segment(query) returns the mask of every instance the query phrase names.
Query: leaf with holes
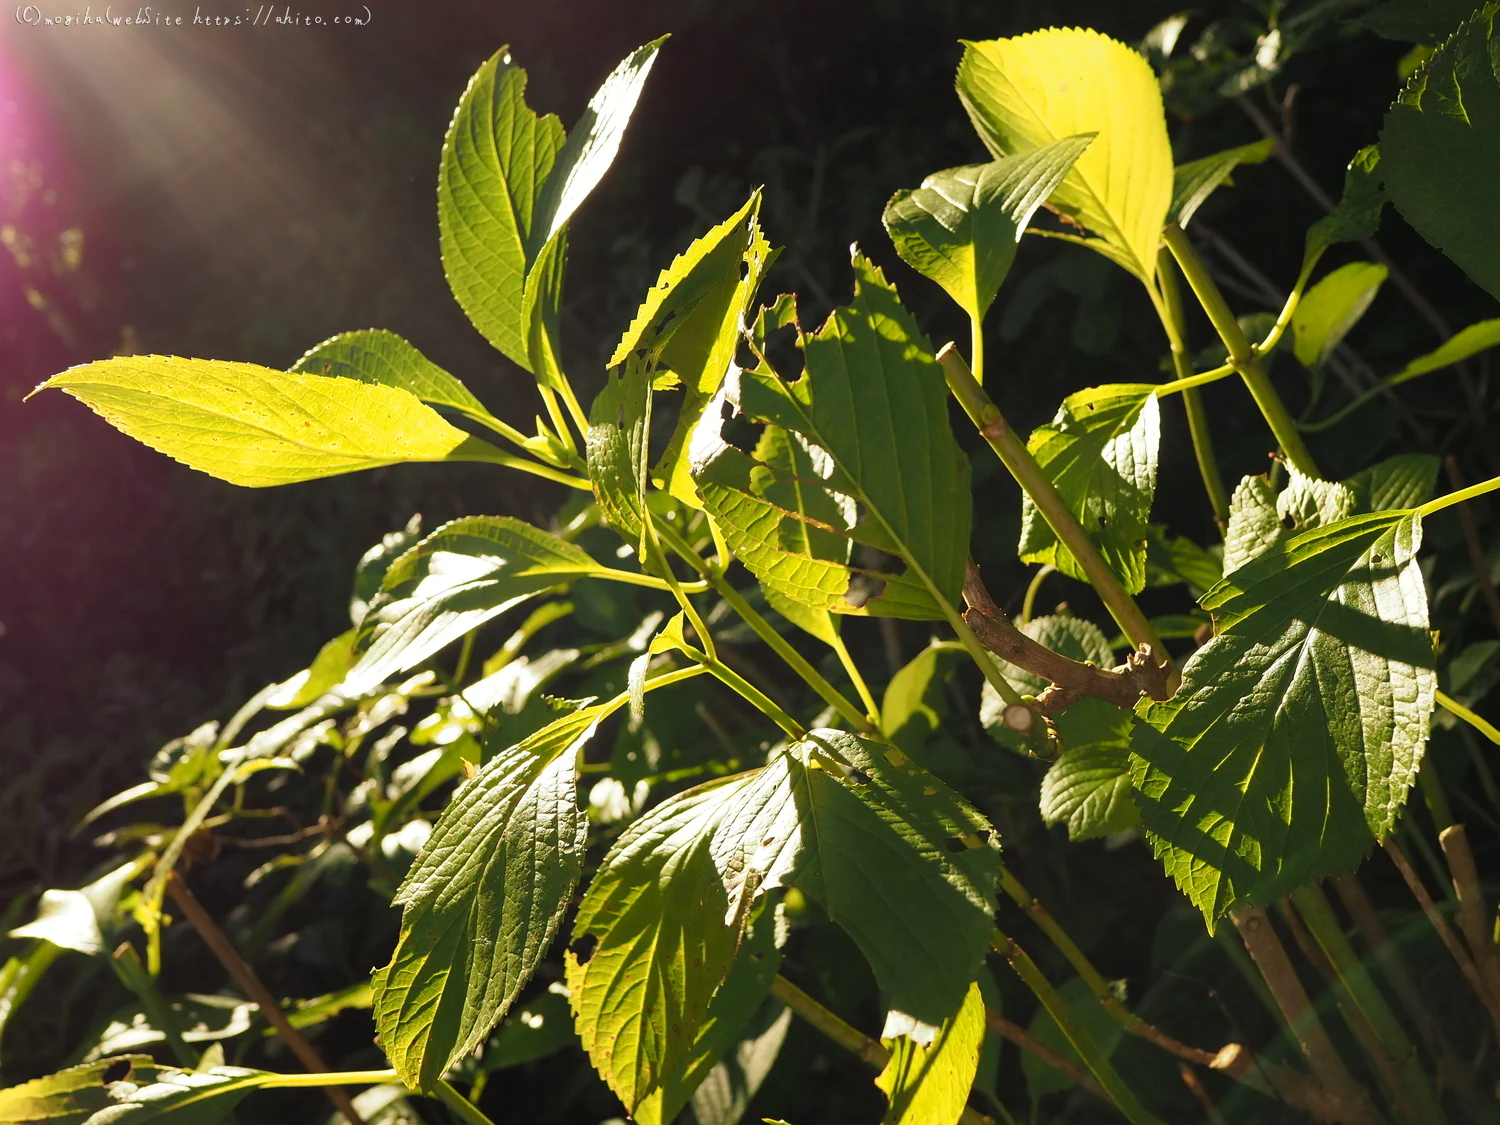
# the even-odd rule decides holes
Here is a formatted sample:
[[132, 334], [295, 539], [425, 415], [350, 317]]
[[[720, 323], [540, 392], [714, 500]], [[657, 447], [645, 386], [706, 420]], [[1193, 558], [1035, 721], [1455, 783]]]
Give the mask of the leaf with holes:
[[1225, 184], [1232, 183], [1231, 175], [1239, 165], [1263, 163], [1273, 151], [1273, 143], [1269, 138], [1264, 140], [1222, 151], [1213, 155], [1179, 165], [1174, 170], [1172, 199], [1166, 219], [1167, 223], [1175, 223], [1185, 228], [1195, 213], [1214, 191]]
[[390, 566], [361, 623], [355, 651], [360, 655], [341, 688], [347, 695], [369, 690], [394, 674], [411, 669], [484, 622], [545, 591], [578, 578], [613, 574], [573, 544], [510, 517], [465, 517], [443, 525], [407, 551]]
[[1224, 574], [1228, 575], [1288, 536], [1345, 519], [1356, 512], [1356, 496], [1347, 485], [1307, 476], [1293, 466], [1287, 466], [1288, 484], [1280, 493], [1275, 495], [1265, 477], [1244, 477], [1234, 493], [1225, 539]]
[[1063, 138], [1088, 133], [1098, 134], [1052, 195], [1051, 203], [1061, 214], [1099, 237], [1084, 241], [1148, 283], [1154, 277], [1161, 234], [1173, 196], [1173, 163], [1158, 80], [1145, 58], [1126, 45], [1090, 30], [1052, 28], [1006, 39], [966, 43], [957, 78], [958, 93], [981, 139], [996, 157], [1029, 151]]
[[916, 191], [899, 191], [886, 206], [882, 219], [899, 255], [916, 270], [941, 286], [974, 321], [982, 320], [1014, 260], [1017, 243], [1035, 211], [1049, 197], [1093, 137], [1079, 135], [985, 164], [950, 169], [928, 176]]
[[[514, 64], [508, 48], [502, 48], [478, 69], [461, 98], [443, 145], [438, 194], [441, 255], [449, 286], [472, 323], [501, 353], [554, 387], [556, 291], [564, 254], [560, 236], [565, 224], [602, 177], [618, 151], [624, 131], [662, 40], [656, 40], [629, 55], [602, 85], [569, 137], [555, 115], [538, 116], [525, 103], [526, 72]], [[527, 283], [540, 262], [545, 267], [537, 281]]]
[[1391, 831], [1415, 776], [1426, 740], [1436, 684], [1424, 582], [1416, 560], [1422, 529], [1416, 512], [1400, 511], [1353, 517], [1276, 542], [1206, 595], [1201, 604], [1215, 614], [1219, 632], [1183, 668], [1183, 684], [1171, 701], [1138, 704], [1132, 747], [1132, 777], [1141, 818], [1158, 858], [1212, 927], [1233, 905], [1270, 900], [1304, 883], [1348, 868]]
[[[1120, 384], [1087, 389], [1066, 397], [1052, 422], [1034, 430], [1027, 447], [1128, 593], [1139, 593], [1145, 586], [1149, 513], [1155, 491], [1161, 416], [1154, 386], [1147, 384]], [[1063, 546], [1029, 497], [1023, 498], [1020, 557], [1023, 562], [1048, 563], [1072, 577], [1087, 581], [1083, 568]]]
[[1496, 214], [1492, 185], [1500, 179], [1500, 40], [1494, 32], [1500, 4], [1492, 1], [1475, 10], [1408, 81], [1387, 114], [1381, 136], [1382, 174], [1392, 202], [1417, 232], [1441, 250], [1492, 296], [1500, 297], [1500, 218]]
[[579, 877], [589, 821], [576, 799], [576, 764], [581, 750], [619, 701], [576, 710], [487, 761], [455, 794], [404, 879], [393, 903], [404, 907], [400, 935], [390, 963], [375, 974], [373, 1011], [383, 1049], [404, 1082], [414, 1089], [431, 1090], [445, 1071], [483, 1042], [531, 976], [549, 945]]
[[[948, 418], [946, 383], [926, 341], [877, 267], [855, 252], [855, 301], [834, 311], [819, 331], [799, 336], [807, 367], [801, 379], [786, 384], [768, 367], [742, 373], [738, 401], [746, 418], [794, 432], [822, 453], [815, 490], [837, 495], [843, 512], [855, 504], [858, 523], [826, 526], [836, 535], [901, 558], [906, 572], [858, 606], [850, 603], [850, 571], [827, 558], [811, 560], [787, 551], [779, 562], [769, 557], [759, 563], [758, 577], [775, 570], [792, 576], [784, 595], [832, 610], [917, 618], [936, 618], [958, 603], [967, 556], [971, 510], [968, 463], [953, 437]], [[728, 458], [733, 480], [725, 487], [747, 501], [760, 523], [759, 541], [770, 544], [778, 501], [766, 491], [778, 483], [774, 470], [758, 484], [752, 473], [762, 463]], [[713, 432], [714, 420], [705, 414], [705, 455], [692, 454], [698, 483], [727, 444]], [[780, 507], [781, 514], [808, 523], [800, 513]]]
[[221, 1120], [247, 1094], [278, 1075], [239, 1067], [216, 1066], [197, 1072], [157, 1065], [149, 1055], [124, 1055], [77, 1066], [0, 1091], [0, 1125], [117, 1125], [204, 1125]]
[[345, 378], [404, 389], [430, 405], [449, 408], [474, 417], [488, 417], [488, 412], [459, 380], [429, 360], [416, 348], [397, 334], [383, 330], [365, 330], [342, 333], [320, 343], [303, 355], [291, 371]]
[[121, 432], [192, 468], [240, 486], [263, 487], [299, 482], [405, 462], [490, 461], [501, 455], [494, 447], [455, 428], [410, 391], [401, 387], [297, 371], [283, 372], [247, 363], [135, 355], [103, 360], [71, 368], [49, 379], [36, 389], [58, 388], [79, 399]]

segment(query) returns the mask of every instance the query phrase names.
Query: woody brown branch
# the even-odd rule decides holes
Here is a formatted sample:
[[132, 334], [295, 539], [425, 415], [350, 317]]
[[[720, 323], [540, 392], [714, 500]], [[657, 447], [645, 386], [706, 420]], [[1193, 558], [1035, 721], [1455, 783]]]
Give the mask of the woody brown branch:
[[963, 593], [968, 607], [963, 619], [986, 648], [1008, 662], [1048, 681], [1050, 686], [1038, 696], [1037, 709], [1047, 716], [1087, 697], [1100, 698], [1125, 709], [1133, 708], [1142, 694], [1159, 701], [1169, 698], [1166, 667], [1160, 664], [1147, 644], [1128, 656], [1125, 663], [1110, 670], [1083, 663], [1050, 650], [1021, 632], [989, 595], [976, 563], [968, 561]]

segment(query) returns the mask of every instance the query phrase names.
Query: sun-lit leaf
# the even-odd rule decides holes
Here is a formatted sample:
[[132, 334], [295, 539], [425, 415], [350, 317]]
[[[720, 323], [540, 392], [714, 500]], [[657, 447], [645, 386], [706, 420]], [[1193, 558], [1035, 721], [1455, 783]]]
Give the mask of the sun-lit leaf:
[[1145, 58], [1126, 45], [1092, 30], [1051, 28], [1008, 39], [966, 43], [957, 78], [958, 92], [981, 139], [996, 157], [1031, 150], [1073, 135], [1098, 133], [1050, 199], [1052, 207], [1098, 236], [1096, 248], [1146, 281], [1154, 277], [1161, 234], [1173, 194], [1173, 164], [1158, 79]]
[[1392, 202], [1416, 231], [1441, 250], [1491, 295], [1500, 297], [1500, 218], [1494, 205], [1493, 185], [1500, 180], [1500, 43], [1494, 28], [1500, 5], [1492, 1], [1474, 11], [1409, 80], [1386, 115], [1381, 138], [1381, 171]]
[[1330, 273], [1309, 289], [1296, 308], [1292, 321], [1295, 356], [1303, 366], [1311, 369], [1320, 367], [1367, 310], [1389, 273], [1385, 265], [1367, 262], [1351, 262]]
[[[710, 1116], [721, 1121], [729, 1118], [732, 1106], [753, 1094], [784, 1038], [789, 1012], [778, 1004], [765, 1004], [771, 983], [782, 961], [775, 943], [776, 912], [766, 907], [752, 923], [720, 988], [714, 995], [688, 1055], [639, 1106], [633, 1116], [638, 1125], [670, 1125], [687, 1102], [693, 1102], [699, 1125], [711, 1125], [704, 1120], [709, 1101], [719, 1104], [719, 1112]], [[770, 1019], [760, 1033], [741, 1038], [762, 1007], [770, 1009]]]
[[[556, 385], [556, 292], [561, 282], [563, 227], [607, 170], [618, 151], [623, 134], [662, 40], [657, 40], [630, 54], [603, 83], [569, 136], [554, 115], [537, 116], [525, 103], [526, 72], [514, 64], [509, 48], [502, 48], [474, 74], [460, 101], [444, 143], [439, 176], [438, 205], [441, 253], [450, 288], [472, 323], [499, 351], [549, 385]], [[528, 280], [535, 270], [540, 272], [528, 300]]]
[[895, 744], [912, 753], [918, 753], [927, 740], [941, 728], [944, 717], [937, 709], [946, 693], [944, 686], [949, 676], [968, 659], [963, 646], [955, 642], [937, 642], [930, 645], [900, 669], [891, 679], [883, 696], [880, 710], [882, 730]]
[[1069, 840], [1078, 841], [1107, 835], [1133, 827], [1139, 820], [1131, 795], [1129, 741], [1127, 736], [1117, 741], [1068, 745], [1043, 778], [1040, 794], [1040, 811], [1044, 822], [1049, 825], [1066, 824]]
[[567, 233], [565, 228], [546, 243], [530, 267], [524, 283], [521, 313], [521, 321], [526, 341], [528, 364], [540, 385], [559, 390], [567, 384], [560, 357], [560, 312], [567, 257]]
[[1147, 558], [1147, 585], [1169, 585], [1181, 581], [1200, 592], [1209, 589], [1223, 577], [1223, 557], [1215, 554], [1183, 536], [1169, 536], [1163, 526], [1152, 524], [1148, 529]]
[[404, 389], [430, 405], [450, 408], [475, 417], [488, 414], [482, 405], [459, 380], [423, 356], [420, 351], [399, 335], [385, 330], [363, 330], [342, 333], [320, 343], [303, 355], [290, 370], [297, 372], [345, 378]]
[[910, 266], [938, 284], [975, 320], [982, 320], [1014, 260], [1017, 242], [1038, 206], [1049, 197], [1092, 138], [1080, 135], [984, 164], [953, 168], [928, 176], [917, 190], [898, 192], [886, 206], [882, 219], [898, 253]]
[[588, 473], [600, 511], [606, 521], [639, 548], [644, 538], [648, 445], [652, 397], [650, 370], [644, 359], [632, 356], [623, 366], [611, 368], [604, 385], [591, 406], [586, 444]]
[[607, 569], [574, 545], [511, 517], [465, 517], [442, 525], [392, 563], [363, 620], [357, 648], [360, 657], [341, 687], [347, 694], [370, 688], [392, 675], [412, 668], [475, 627], [532, 597], [574, 579], [609, 573]]
[[1205, 596], [1201, 604], [1216, 615], [1217, 634], [1185, 663], [1182, 686], [1171, 701], [1140, 703], [1132, 748], [1132, 776], [1141, 817], [1159, 859], [1211, 926], [1235, 904], [1270, 900], [1309, 880], [1347, 869], [1392, 829], [1420, 763], [1437, 683], [1423, 579], [1415, 558], [1422, 534], [1418, 515], [1399, 511], [1354, 517], [1274, 543]]
[[1436, 349], [1410, 361], [1398, 372], [1389, 379], [1392, 386], [1458, 363], [1478, 353], [1500, 345], [1500, 318], [1481, 321], [1465, 327]]
[[577, 1030], [596, 1069], [632, 1113], [689, 1055], [715, 993], [733, 961], [739, 933], [731, 921], [730, 901], [712, 854], [714, 833], [736, 809], [736, 798], [755, 775], [738, 775], [671, 798], [632, 823], [607, 855], [578, 908], [565, 965]]
[[[806, 557], [787, 553], [778, 568], [793, 573], [794, 582], [779, 593], [829, 610], [921, 618], [942, 616], [941, 601], [957, 605], [967, 556], [971, 508], [968, 463], [953, 437], [948, 418], [946, 383], [926, 341], [879, 270], [855, 252], [855, 302], [835, 310], [821, 329], [800, 339], [807, 367], [801, 379], [789, 384], [768, 368], [745, 371], [740, 378], [739, 404], [746, 418], [794, 432], [827, 457], [817, 459], [819, 490], [837, 494], [844, 511], [852, 501], [863, 516], [856, 525], [830, 526], [828, 530], [899, 558], [906, 568], [899, 582], [890, 580], [859, 606], [850, 603], [847, 569], [825, 559], [814, 559], [816, 582], [798, 586], [795, 573]], [[757, 519], [776, 519], [770, 495], [757, 495], [753, 473], [763, 465], [745, 458], [736, 466], [731, 488], [754, 499]], [[710, 429], [717, 424], [706, 416], [698, 434], [708, 431], [709, 457], [693, 452], [696, 477], [702, 487], [704, 471], [726, 444]], [[763, 563], [757, 573], [763, 580], [772, 567]], [[801, 522], [800, 514], [780, 508], [783, 514]], [[768, 526], [757, 537], [771, 544]], [[761, 492], [777, 482], [763, 479]]]
[[1224, 540], [1223, 573], [1225, 578], [1278, 538], [1282, 530], [1276, 510], [1276, 496], [1267, 478], [1263, 476], [1245, 476], [1232, 494]]
[[[1138, 593], [1145, 587], [1148, 520], [1155, 491], [1161, 415], [1152, 384], [1121, 384], [1086, 389], [1066, 397], [1052, 422], [1034, 430], [1027, 447], [1128, 593]], [[1028, 496], [1023, 499], [1020, 557], [1023, 562], [1050, 563], [1073, 578], [1088, 580], [1081, 566], [1064, 547]]]
[[1346, 484], [1317, 479], [1304, 474], [1293, 466], [1288, 466], [1288, 483], [1276, 499], [1276, 510], [1281, 532], [1291, 534], [1333, 523], [1353, 515], [1356, 509], [1356, 496]]
[[1221, 186], [1231, 182], [1232, 172], [1241, 164], [1258, 164], [1264, 162], [1273, 151], [1273, 143], [1269, 138], [1261, 141], [1233, 148], [1177, 166], [1174, 171], [1172, 201], [1165, 221], [1185, 228], [1201, 205]]
[[59, 947], [87, 954], [97, 954], [105, 949], [105, 934], [113, 932], [118, 901], [125, 888], [143, 870], [140, 863], [133, 861], [118, 866], [79, 890], [43, 890], [34, 920], [9, 931], [9, 937], [41, 939]]
[[1434, 497], [1441, 460], [1436, 454], [1399, 454], [1375, 464], [1347, 479], [1344, 483], [1352, 493], [1354, 501], [1353, 512], [1370, 512], [1417, 507]]
[[1306, 236], [1304, 254], [1305, 268], [1329, 247], [1340, 243], [1363, 240], [1372, 237], [1378, 228], [1387, 196], [1383, 182], [1384, 169], [1379, 146], [1371, 145], [1357, 152], [1347, 167], [1342, 195], [1334, 210], [1311, 226]]
[[266, 708], [281, 710], [296, 710], [310, 705], [326, 692], [338, 686], [347, 675], [350, 667], [357, 630], [351, 629], [325, 643], [309, 667], [277, 685], [264, 701]]
[[511, 1005], [547, 949], [579, 877], [588, 824], [575, 796], [577, 756], [617, 701], [566, 714], [522, 742], [490, 758], [454, 796], [404, 879], [393, 903], [403, 907], [401, 934], [390, 963], [375, 975], [374, 1014], [383, 1050], [404, 1081], [415, 1088], [429, 1090], [450, 1066], [483, 1042]]
[[58, 388], [83, 402], [120, 431], [182, 463], [236, 485], [262, 487], [298, 482], [404, 462], [493, 460], [498, 450], [454, 427], [407, 389], [346, 378], [278, 371], [253, 364], [159, 356], [132, 356], [101, 360], [68, 369], [36, 388]]
[[148, 1125], [211, 1125], [226, 1116], [240, 1100], [275, 1076], [267, 1072], [220, 1065], [198, 1072], [157, 1065], [149, 1055], [124, 1055], [77, 1066], [0, 1091], [0, 1125]]
[[874, 1083], [886, 1094], [889, 1104], [882, 1125], [946, 1125], [962, 1116], [976, 1074], [986, 1026], [983, 1000], [978, 983], [970, 985], [960, 1010], [943, 1025], [931, 1046], [924, 1047], [905, 1037], [890, 1042], [891, 1058]]

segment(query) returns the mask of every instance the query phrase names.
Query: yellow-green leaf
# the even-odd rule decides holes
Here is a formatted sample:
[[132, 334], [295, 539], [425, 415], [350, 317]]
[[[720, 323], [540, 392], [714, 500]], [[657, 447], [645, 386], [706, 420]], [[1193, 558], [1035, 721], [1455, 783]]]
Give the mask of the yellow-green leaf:
[[452, 426], [410, 391], [400, 387], [296, 371], [284, 372], [248, 363], [136, 355], [102, 360], [68, 369], [46, 381], [37, 389], [58, 388], [79, 399], [125, 434], [193, 468], [240, 486], [263, 487], [298, 482], [398, 463], [453, 460], [486, 461], [503, 455], [488, 444]]
[[882, 1125], [954, 1125], [962, 1114], [976, 1073], [985, 1033], [984, 1006], [978, 983], [971, 984], [957, 1015], [945, 1021], [932, 1045], [924, 1047], [906, 1036], [888, 1042], [892, 1057], [874, 1083], [887, 1095], [889, 1104]]
[[967, 43], [957, 80], [958, 92], [982, 140], [996, 157], [1026, 151], [1084, 132], [1098, 134], [1052, 195], [1052, 206], [1096, 235], [1103, 243], [1095, 247], [1146, 282], [1154, 277], [1158, 246], [1173, 194], [1174, 170], [1159, 84], [1147, 60], [1128, 46], [1092, 30], [1050, 28], [1013, 38]]

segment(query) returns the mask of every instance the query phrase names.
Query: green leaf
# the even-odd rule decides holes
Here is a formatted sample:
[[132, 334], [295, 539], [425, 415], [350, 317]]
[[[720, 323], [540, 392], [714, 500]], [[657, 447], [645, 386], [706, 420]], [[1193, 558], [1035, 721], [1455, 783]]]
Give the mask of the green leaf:
[[310, 666], [292, 677], [274, 686], [272, 693], [265, 697], [264, 704], [267, 708], [279, 710], [295, 710], [306, 707], [343, 682], [349, 671], [357, 630], [350, 629], [324, 644]]
[[1414, 511], [1357, 516], [1274, 543], [1205, 596], [1201, 604], [1215, 614], [1219, 632], [1184, 665], [1182, 686], [1171, 701], [1140, 703], [1133, 742], [1132, 776], [1142, 820], [1158, 857], [1211, 926], [1235, 904], [1268, 901], [1307, 881], [1348, 869], [1394, 826], [1420, 762], [1437, 687], [1424, 584], [1416, 559], [1422, 528]]
[[732, 963], [738, 938], [738, 921], [716, 866], [712, 847], [716, 830], [736, 812], [736, 798], [753, 779], [753, 773], [713, 782], [667, 800], [630, 825], [606, 857], [579, 906], [565, 963], [577, 1030], [596, 1069], [632, 1114], [689, 1056], [713, 996]]
[[[1019, 628], [1022, 632], [1046, 648], [1075, 660], [1106, 668], [1114, 666], [1114, 656], [1108, 640], [1096, 625], [1081, 618], [1062, 616], [1042, 616], [1032, 618]], [[1084, 698], [1054, 717], [1063, 746], [1080, 746], [1126, 740], [1132, 723], [1131, 714], [1101, 699]], [[1002, 717], [1005, 704], [987, 682], [981, 693], [980, 721], [992, 737], [1015, 750], [1026, 752], [1027, 742], [1004, 725]], [[1039, 694], [1048, 684], [1041, 678], [1010, 665], [1002, 665], [1002, 672], [1019, 694]]]
[[606, 382], [590, 408], [586, 448], [588, 472], [600, 513], [608, 524], [639, 548], [644, 541], [648, 446], [652, 397], [650, 368], [644, 359], [632, 355], [622, 369], [614, 366], [606, 375]]
[[1367, 262], [1351, 262], [1330, 273], [1309, 290], [1296, 307], [1292, 321], [1295, 356], [1303, 366], [1311, 369], [1320, 367], [1364, 314], [1375, 297], [1389, 272], [1385, 265]]
[[118, 900], [125, 888], [143, 870], [140, 863], [132, 861], [118, 866], [100, 878], [78, 890], [47, 889], [42, 892], [35, 920], [9, 931], [9, 937], [39, 939], [47, 941], [58, 947], [92, 955], [104, 952], [106, 934], [114, 931]]
[[[857, 607], [847, 601], [848, 588], [823, 559], [816, 590], [792, 585], [777, 592], [830, 610], [921, 618], [940, 617], [943, 603], [957, 605], [967, 557], [971, 508], [968, 462], [954, 439], [948, 420], [946, 383], [926, 341], [877, 267], [855, 252], [855, 302], [835, 310], [820, 331], [800, 336], [807, 369], [799, 380], [787, 384], [768, 368], [743, 373], [739, 401], [745, 417], [798, 433], [826, 456], [816, 486], [837, 494], [845, 511], [851, 501], [864, 509], [858, 524], [830, 527], [831, 531], [900, 558], [907, 572]], [[693, 451], [694, 475], [701, 485], [710, 458]], [[787, 552], [789, 561], [776, 568], [795, 571], [802, 557]], [[709, 446], [715, 443], [717, 420], [705, 417], [709, 434]], [[753, 481], [741, 494], [755, 496]], [[762, 564], [758, 577], [772, 569]]]
[[1245, 476], [1232, 494], [1224, 542], [1223, 575], [1227, 577], [1279, 538], [1282, 531], [1276, 509], [1276, 498], [1269, 482], [1265, 476]]
[[458, 379], [427, 359], [412, 345], [397, 334], [383, 330], [364, 330], [342, 333], [320, 343], [303, 355], [290, 370], [297, 372], [343, 378], [404, 389], [430, 405], [450, 408], [471, 416], [486, 417], [489, 413]]
[[580, 751], [619, 701], [574, 711], [490, 760], [455, 795], [408, 872], [393, 902], [403, 907], [401, 933], [390, 963], [374, 975], [374, 1013], [382, 1048], [406, 1084], [429, 1091], [448, 1068], [484, 1041], [493, 1026], [503, 1017], [547, 949], [580, 875], [588, 818], [576, 805], [576, 764]]
[[1500, 41], [1493, 35], [1500, 4], [1492, 1], [1477, 10], [1439, 47], [1408, 82], [1386, 116], [1381, 138], [1385, 184], [1392, 202], [1417, 232], [1447, 255], [1492, 296], [1500, 297], [1500, 217], [1496, 214], [1492, 185], [1500, 179]]
[[880, 710], [882, 730], [896, 745], [918, 757], [927, 740], [942, 728], [946, 708], [946, 681], [956, 668], [967, 663], [966, 651], [956, 642], [934, 642], [901, 668], [891, 679], [884, 693]]
[[0, 1091], [0, 1125], [145, 1125], [151, 1121], [167, 1125], [210, 1125], [221, 1120], [244, 1096], [276, 1075], [237, 1067], [216, 1066], [201, 1073], [156, 1065], [149, 1055], [124, 1055], [75, 1067]]
[[358, 643], [359, 659], [341, 687], [348, 694], [373, 688], [391, 675], [411, 669], [479, 625], [534, 596], [574, 579], [611, 573], [576, 546], [512, 517], [467, 517], [446, 523], [408, 550], [390, 566], [362, 621]]
[[560, 360], [560, 311], [567, 256], [567, 233], [565, 229], [547, 242], [529, 269], [523, 291], [521, 321], [526, 338], [528, 365], [541, 386], [559, 390], [568, 385]]
[[[781, 958], [775, 943], [776, 911], [767, 903], [749, 928], [723, 983], [712, 998], [696, 1039], [684, 1061], [646, 1098], [633, 1115], [637, 1125], [670, 1125], [690, 1100], [699, 1125], [710, 1125], [711, 1121], [737, 1120], [778, 1051], [791, 1013], [778, 1003], [765, 1004], [772, 980], [779, 970]], [[741, 1037], [761, 1009], [770, 1009], [771, 1018], [745, 1041]], [[740, 1105], [740, 1114], [731, 1112], [735, 1103]]]
[[1174, 169], [1172, 199], [1166, 218], [1166, 224], [1175, 223], [1185, 229], [1195, 213], [1211, 194], [1226, 183], [1232, 183], [1231, 174], [1240, 164], [1258, 164], [1263, 162], [1273, 153], [1273, 143], [1269, 138], [1264, 140], [1222, 151], [1213, 155], [1179, 165]]
[[408, 390], [346, 378], [278, 371], [253, 364], [159, 356], [133, 356], [102, 360], [67, 369], [36, 388], [58, 388], [80, 400], [120, 431], [182, 463], [236, 485], [261, 487], [298, 482], [404, 462], [492, 460], [498, 450], [454, 427]]
[[1352, 476], [1344, 483], [1353, 495], [1353, 512], [1363, 513], [1417, 507], [1433, 498], [1441, 461], [1436, 454], [1400, 454], [1377, 463]]
[[378, 593], [385, 574], [392, 562], [421, 538], [421, 515], [417, 514], [412, 516], [403, 529], [385, 534], [380, 542], [369, 548], [360, 559], [356, 566], [349, 608], [351, 621], [356, 627], [360, 624], [371, 600]]
[[1455, 334], [1436, 349], [1410, 361], [1388, 381], [1392, 386], [1434, 371], [1456, 364], [1478, 353], [1500, 345], [1500, 319], [1490, 319], [1467, 326]]
[[625, 131], [658, 52], [668, 36], [662, 36], [640, 47], [621, 61], [596, 91], [557, 156], [556, 163], [539, 196], [529, 238], [529, 258], [535, 261], [545, 243], [551, 242], [607, 172], [619, 150]]
[[[728, 877], [731, 901], [751, 891], [791, 885], [822, 904], [829, 917], [849, 934], [869, 962], [889, 1008], [883, 1039], [903, 1034], [929, 1045], [938, 1027], [958, 1010], [984, 955], [992, 925], [993, 896], [1000, 866], [998, 844], [988, 822], [938, 779], [897, 751], [846, 732], [817, 729], [761, 769], [739, 799], [742, 809], [715, 850]], [[891, 926], [891, 917], [907, 918], [909, 925]]]
[[983, 1002], [978, 983], [970, 985], [959, 1013], [945, 1022], [932, 1046], [926, 1048], [905, 1037], [889, 1043], [891, 1058], [874, 1083], [888, 1096], [888, 1106], [882, 1125], [944, 1125], [957, 1121], [963, 1113], [978, 1065], [986, 1027]]
[[1477, 6], [1474, 0], [1387, 0], [1360, 17], [1357, 21], [1384, 38], [1433, 46], [1440, 45]]
[[1147, 585], [1169, 585], [1182, 581], [1199, 592], [1205, 591], [1215, 585], [1223, 576], [1223, 559], [1183, 536], [1169, 536], [1163, 527], [1153, 524], [1148, 527], [1147, 562]]
[[697, 508], [700, 502], [693, 487], [685, 452], [686, 444], [708, 401], [718, 390], [729, 369], [748, 309], [774, 254], [761, 234], [757, 219], [761, 197], [758, 189], [735, 214], [702, 236], [662, 271], [612, 355], [608, 366], [615, 367], [633, 353], [640, 353], [650, 369], [662, 364], [682, 384], [685, 396], [673, 434], [654, 472], [658, 482], [685, 503]]
[[1032, 150], [1067, 137], [1095, 132], [1098, 136], [1069, 171], [1050, 202], [1059, 212], [1099, 236], [1096, 248], [1148, 283], [1154, 276], [1161, 233], [1173, 195], [1173, 167], [1158, 79], [1145, 58], [1124, 44], [1093, 31], [1052, 28], [1008, 39], [966, 43], [957, 78], [958, 92], [981, 139], [996, 157]]
[[604, 175], [618, 150], [624, 131], [662, 40], [657, 40], [630, 54], [603, 83], [569, 137], [554, 114], [538, 117], [525, 103], [526, 72], [514, 64], [508, 48], [502, 48], [476, 71], [460, 102], [442, 148], [438, 197], [441, 253], [450, 288], [472, 323], [500, 352], [550, 385], [556, 376], [556, 301], [565, 249], [560, 236], [567, 221]]
[[[1148, 520], [1156, 483], [1160, 417], [1154, 386], [1147, 384], [1120, 384], [1086, 389], [1066, 397], [1052, 422], [1036, 429], [1028, 440], [1028, 449], [1129, 594], [1139, 593], [1145, 587]], [[1023, 562], [1050, 563], [1066, 575], [1087, 581], [1084, 570], [1062, 544], [1028, 496], [1023, 499], [1020, 557]]]
[[1306, 235], [1303, 268], [1307, 269], [1330, 246], [1344, 242], [1359, 241], [1372, 237], [1378, 228], [1387, 196], [1382, 180], [1386, 170], [1381, 163], [1381, 147], [1372, 145], [1357, 152], [1347, 167], [1343, 191], [1339, 203], [1329, 215], [1313, 224]]
[[1129, 744], [1128, 737], [1117, 741], [1068, 746], [1043, 778], [1040, 796], [1040, 814], [1047, 825], [1066, 824], [1070, 841], [1077, 841], [1104, 836], [1133, 827], [1139, 820], [1131, 795]]
[[1049, 197], [1093, 137], [1072, 137], [987, 164], [949, 169], [927, 177], [916, 191], [899, 191], [886, 206], [882, 219], [900, 257], [918, 271], [941, 286], [975, 321], [982, 320], [1014, 260], [1017, 242], [1037, 208]]
[[531, 260], [526, 248], [539, 198], [566, 139], [561, 122], [552, 114], [539, 117], [525, 104], [526, 71], [514, 65], [508, 48], [503, 47], [477, 70], [461, 98], [442, 148], [438, 196], [441, 257], [451, 291], [475, 327], [505, 356], [530, 370], [529, 350], [523, 311], [525, 283]]

